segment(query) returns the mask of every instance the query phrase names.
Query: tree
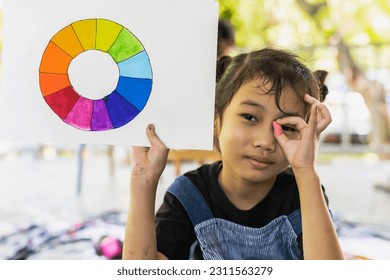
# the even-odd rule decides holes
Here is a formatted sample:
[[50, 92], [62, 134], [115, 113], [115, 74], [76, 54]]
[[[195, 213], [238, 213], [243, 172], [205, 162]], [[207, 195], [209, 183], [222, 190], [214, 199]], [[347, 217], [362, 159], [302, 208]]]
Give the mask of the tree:
[[[346, 44], [343, 38], [343, 32], [336, 27], [334, 27], [332, 32], [328, 33], [323, 25], [323, 14], [328, 15], [330, 14], [330, 10], [326, 0], [320, 2], [316, 4], [311, 4], [306, 0], [296, 0], [297, 4], [311, 17], [320, 31], [324, 29], [324, 36], [330, 45], [337, 49], [336, 56], [340, 71], [345, 77], [347, 82], [352, 89], [362, 94], [371, 112], [378, 112], [378, 114], [373, 114], [373, 136], [372, 143], [375, 145], [390, 141], [390, 130], [389, 117], [386, 104], [386, 94], [384, 86], [375, 81], [370, 80], [356, 62], [355, 59], [351, 53], [350, 47]], [[381, 39], [373, 32], [368, 33], [367, 29], [367, 34], [372, 34], [372, 39], [377, 41]], [[381, 2], [381, 6], [386, 8], [385, 2]], [[373, 42], [377, 44], [379, 42]]]
[[390, 68], [390, 61], [386, 62], [376, 59], [375, 54], [386, 47], [390, 50], [389, 36], [390, 32], [390, 3], [386, 0], [346, 0], [342, 1], [332, 0], [275, 0], [271, 1], [259, 0], [238, 1], [234, 0], [220, 0], [220, 17], [231, 20], [236, 29], [237, 44], [243, 48], [256, 48], [260, 46], [276, 46], [291, 49], [306, 59], [313, 69], [326, 69], [330, 71], [340, 71], [345, 77], [346, 81], [352, 89], [362, 94], [373, 116], [373, 136], [372, 143], [377, 144], [390, 141], [389, 119], [385, 101], [385, 91], [383, 86], [377, 82], [369, 79], [365, 72], [371, 67], [378, 67], [378, 61], [385, 67]]

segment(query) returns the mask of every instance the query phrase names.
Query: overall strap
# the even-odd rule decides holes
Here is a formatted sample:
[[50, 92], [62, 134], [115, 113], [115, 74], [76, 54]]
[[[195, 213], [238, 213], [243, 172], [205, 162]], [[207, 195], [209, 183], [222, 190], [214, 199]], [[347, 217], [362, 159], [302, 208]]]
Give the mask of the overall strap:
[[210, 209], [203, 196], [193, 182], [185, 176], [180, 176], [175, 179], [172, 185], [168, 188], [167, 192], [168, 192], [175, 196], [180, 202], [185, 209], [193, 225], [194, 226], [202, 222], [213, 218], [214, 217]]
[[291, 225], [292, 225], [294, 231], [297, 235], [302, 232], [301, 214], [301, 210], [299, 209], [296, 210], [287, 216]]
[[[296, 234], [298, 234], [302, 232], [302, 228], [301, 213], [301, 209], [298, 209], [296, 210], [287, 216], [291, 225], [292, 225], [293, 229]], [[329, 208], [328, 210], [333, 221], [333, 214], [331, 210]]]

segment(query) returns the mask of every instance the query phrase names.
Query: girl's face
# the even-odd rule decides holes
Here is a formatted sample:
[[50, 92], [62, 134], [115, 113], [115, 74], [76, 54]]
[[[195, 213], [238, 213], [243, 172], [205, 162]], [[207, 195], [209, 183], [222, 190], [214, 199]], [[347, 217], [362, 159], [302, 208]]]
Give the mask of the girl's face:
[[[219, 145], [223, 163], [222, 176], [226, 182], [240, 184], [244, 183], [251, 184], [273, 184], [277, 175], [286, 169], [289, 164], [281, 148], [274, 137], [272, 121], [291, 115], [304, 117], [303, 104], [299, 104], [298, 99], [294, 92], [288, 89], [284, 89], [280, 101], [280, 106], [283, 112], [279, 110], [273, 95], [266, 93], [270, 86], [269, 84], [264, 84], [261, 79], [255, 79], [245, 84], [240, 87], [223, 113], [222, 120], [217, 119], [217, 126]], [[293, 126], [284, 126], [283, 129], [287, 137], [292, 138], [299, 138], [299, 134]]]

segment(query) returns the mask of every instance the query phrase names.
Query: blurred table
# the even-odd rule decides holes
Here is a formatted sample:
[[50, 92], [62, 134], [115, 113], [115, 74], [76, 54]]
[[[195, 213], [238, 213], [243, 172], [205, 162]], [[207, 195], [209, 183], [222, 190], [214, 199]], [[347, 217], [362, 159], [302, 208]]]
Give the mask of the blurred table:
[[181, 174], [181, 164], [184, 162], [196, 161], [200, 165], [208, 161], [215, 161], [220, 159], [220, 157], [219, 153], [215, 151], [199, 150], [170, 150], [168, 157], [168, 162], [174, 163], [176, 175], [177, 176]]

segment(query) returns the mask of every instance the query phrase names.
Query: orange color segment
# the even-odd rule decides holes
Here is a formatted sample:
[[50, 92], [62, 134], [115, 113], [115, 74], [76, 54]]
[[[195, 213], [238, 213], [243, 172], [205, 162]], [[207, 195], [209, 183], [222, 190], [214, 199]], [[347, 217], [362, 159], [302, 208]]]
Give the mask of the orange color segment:
[[52, 42], [49, 42], [49, 43], [43, 54], [40, 67], [40, 73], [48, 73], [67, 74], [68, 68], [69, 65], [73, 58]]
[[76, 34], [72, 26], [73, 25], [70, 25], [61, 30], [52, 38], [52, 42], [54, 43], [61, 48], [67, 53], [71, 56], [74, 57], [84, 51], [84, 50], [79, 39]]
[[44, 73], [40, 73], [39, 82], [40, 80], [40, 86], [42, 94], [44, 97], [67, 87], [71, 85], [70, 84], [69, 78], [67, 74], [58, 74]]

